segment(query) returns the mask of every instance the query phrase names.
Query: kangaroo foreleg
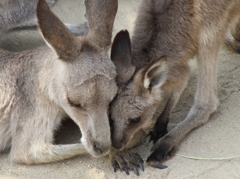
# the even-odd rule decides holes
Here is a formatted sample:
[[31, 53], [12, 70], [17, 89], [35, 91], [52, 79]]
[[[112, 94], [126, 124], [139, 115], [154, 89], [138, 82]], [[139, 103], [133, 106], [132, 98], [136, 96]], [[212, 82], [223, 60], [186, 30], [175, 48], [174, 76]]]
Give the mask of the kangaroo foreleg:
[[[224, 32], [217, 34], [210, 34], [213, 36], [209, 36], [209, 41], [205, 41], [204, 37], [201, 38], [199, 49], [198, 58], [198, 83], [194, 104], [192, 107], [185, 120], [180, 123], [167, 134], [156, 142], [155, 146], [153, 148], [154, 152], [148, 157], [147, 162], [151, 165], [155, 167], [160, 163], [168, 159], [174, 155], [178, 148], [179, 144], [186, 135], [195, 128], [206, 123], [211, 113], [215, 111], [217, 107], [218, 102], [217, 97], [217, 58], [218, 52], [221, 46], [221, 42], [224, 40], [219, 37], [224, 37]], [[203, 36], [207, 33], [203, 32]], [[218, 38], [213, 38], [217, 36]]]
[[[179, 100], [180, 96], [182, 92], [185, 88], [188, 82], [190, 74], [190, 70], [188, 65], [186, 64], [182, 64], [181, 67], [176, 66], [171, 68], [179, 69], [177, 68], [183, 69], [179, 78], [179, 72], [174, 73], [170, 76], [169, 81], [165, 83], [167, 84], [174, 84], [171, 82], [172, 80], [177, 81], [174, 86], [172, 85], [170, 90], [168, 89], [164, 91], [171, 91], [169, 96], [165, 107], [159, 117], [158, 117], [152, 132], [150, 132], [150, 141], [154, 140], [153, 141], [154, 144], [162, 137], [168, 133], [167, 128], [167, 127], [169, 120], [170, 114], [175, 106]], [[171, 87], [166, 86], [165, 88], [170, 88]]]
[[[168, 99], [167, 103], [163, 111], [157, 119], [157, 120], [153, 128], [153, 131], [149, 132], [150, 138], [149, 142], [153, 141], [154, 145], [156, 143], [158, 139], [159, 139], [168, 133], [167, 126], [169, 121], [169, 117], [172, 110], [177, 102], [179, 97], [174, 97], [171, 95]], [[176, 96], [175, 94], [174, 96]]]
[[38, 145], [34, 145], [30, 148], [32, 149], [21, 151], [23, 150], [12, 150], [10, 154], [11, 158], [11, 160], [18, 163], [31, 164], [35, 164], [46, 163], [63, 160], [66, 159], [73, 157], [77, 155], [81, 155], [87, 153], [87, 152], [83, 144], [79, 143], [79, 144], [58, 145], [46, 144]]

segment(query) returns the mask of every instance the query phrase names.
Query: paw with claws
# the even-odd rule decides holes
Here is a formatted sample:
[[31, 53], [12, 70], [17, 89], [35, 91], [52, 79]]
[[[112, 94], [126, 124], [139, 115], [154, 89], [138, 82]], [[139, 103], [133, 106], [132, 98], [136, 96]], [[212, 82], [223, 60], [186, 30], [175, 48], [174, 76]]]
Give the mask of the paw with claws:
[[112, 150], [109, 155], [110, 156], [110, 160], [115, 172], [118, 170], [116, 169], [120, 169], [126, 172], [127, 175], [129, 175], [129, 170], [133, 170], [138, 177], [140, 175], [138, 169], [139, 167], [143, 172], [144, 170], [144, 161], [139, 154], [135, 153], [132, 152], [128, 150], [120, 151], [115, 150], [115, 151]]
[[148, 157], [146, 162], [151, 166], [155, 168], [158, 168], [163, 169], [168, 167], [161, 164], [161, 163], [169, 159], [174, 156], [175, 152], [177, 151], [178, 145], [179, 144], [176, 144], [174, 140], [171, 140], [171, 137], [167, 135], [165, 136], [156, 142], [156, 143], [152, 149], [153, 150], [152, 154]]

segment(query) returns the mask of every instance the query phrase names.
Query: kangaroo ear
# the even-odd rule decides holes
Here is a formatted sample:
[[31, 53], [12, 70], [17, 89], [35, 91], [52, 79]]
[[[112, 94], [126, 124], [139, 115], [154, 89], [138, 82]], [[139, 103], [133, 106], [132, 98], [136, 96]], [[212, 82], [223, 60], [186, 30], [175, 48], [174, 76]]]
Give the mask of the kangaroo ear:
[[114, 21], [117, 12], [118, 6], [118, 0], [84, 0], [85, 5], [86, 9], [86, 13], [85, 16], [88, 22], [89, 28], [90, 30], [87, 37], [94, 44], [102, 48], [106, 48], [106, 47], [110, 46], [111, 42], [112, 32]]
[[53, 14], [45, 0], [38, 0], [37, 9], [37, 16], [39, 28], [41, 32], [43, 37], [49, 46], [56, 52], [60, 59], [65, 60], [71, 60], [75, 58], [80, 53], [81, 49], [81, 45], [71, 33], [68, 29], [61, 21], [58, 17]]
[[160, 87], [164, 83], [166, 79], [167, 69], [167, 65], [166, 56], [164, 56], [143, 70], [143, 87], [151, 91], [152, 89]]
[[116, 67], [117, 73], [118, 74], [117, 81], [119, 84], [123, 84], [127, 82], [131, 78], [135, 71], [135, 67], [131, 64], [131, 43], [129, 34], [127, 30], [121, 30], [115, 37], [112, 45], [111, 54], [111, 58], [114, 63]]

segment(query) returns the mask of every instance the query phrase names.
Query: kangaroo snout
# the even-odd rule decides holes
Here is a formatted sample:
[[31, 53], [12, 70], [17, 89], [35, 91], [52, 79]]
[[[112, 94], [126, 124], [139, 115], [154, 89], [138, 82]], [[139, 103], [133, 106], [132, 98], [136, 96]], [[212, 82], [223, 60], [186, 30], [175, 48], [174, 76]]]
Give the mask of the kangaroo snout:
[[93, 148], [96, 153], [99, 153], [99, 155], [103, 155], [107, 154], [110, 150], [111, 148], [111, 142], [107, 143], [102, 143], [95, 141], [93, 144]]
[[116, 149], [120, 150], [124, 149], [127, 143], [127, 139], [125, 135], [121, 136], [114, 136], [113, 134], [112, 139], [112, 147]]
[[112, 146], [112, 143], [110, 139], [105, 138], [104, 140], [100, 140], [92, 137], [90, 136], [88, 136], [84, 137], [84, 135], [81, 139], [81, 141], [90, 154], [94, 157], [98, 157], [97, 158], [105, 155], [109, 152]]
[[[90, 115], [88, 119], [88, 127], [82, 130], [82, 133], [83, 135], [81, 140], [84, 145], [93, 157], [100, 157], [107, 154], [110, 150], [112, 146], [111, 135], [108, 117], [107, 117], [106, 113], [104, 113], [100, 112], [93, 115]], [[99, 109], [100, 110], [95, 109], [98, 107], [93, 108], [97, 111], [103, 111]], [[96, 122], [98, 120], [101, 122]]]
[[113, 142], [112, 145], [115, 149], [121, 150], [123, 147], [123, 145], [119, 142]]
[[95, 151], [101, 153], [102, 155], [103, 151], [102, 148], [99, 142], [94, 142], [93, 146]]

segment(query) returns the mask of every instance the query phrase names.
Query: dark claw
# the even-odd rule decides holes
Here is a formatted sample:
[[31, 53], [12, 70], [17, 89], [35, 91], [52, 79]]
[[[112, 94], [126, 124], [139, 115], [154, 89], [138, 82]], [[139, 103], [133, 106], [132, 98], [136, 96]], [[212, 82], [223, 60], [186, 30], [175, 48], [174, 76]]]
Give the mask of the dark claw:
[[137, 168], [133, 165], [132, 164], [132, 168], [137, 176], [139, 176], [140, 175]]
[[144, 172], [144, 169], [143, 162], [141, 163], [142, 162], [138, 162], [138, 164], [142, 171]]
[[144, 163], [144, 161], [141, 157], [140, 155], [139, 157], [140, 159], [138, 160], [142, 163]]
[[155, 168], [162, 169], [164, 169], [168, 167], [166, 166], [161, 164], [157, 161], [148, 161], [147, 163], [151, 166]]
[[[123, 171], [128, 175], [130, 174], [130, 170], [133, 170], [136, 175], [139, 176], [140, 174], [140, 168], [143, 172], [144, 170], [144, 161], [140, 155], [136, 153], [132, 153], [132, 152], [125, 150], [127, 151], [120, 151], [116, 153], [112, 156], [112, 167], [114, 168], [114, 172], [118, 171], [117, 170], [117, 169], [121, 169]], [[114, 158], [114, 155], [118, 156]]]
[[162, 169], [166, 169], [168, 167], [166, 166], [161, 164], [157, 164], [156, 167], [157, 168]]
[[127, 167], [125, 166], [123, 166], [123, 170], [125, 171], [127, 175], [129, 175], [129, 171]]
[[114, 169], [114, 172], [116, 172], [118, 167], [118, 165], [116, 161], [114, 161], [112, 165]]

